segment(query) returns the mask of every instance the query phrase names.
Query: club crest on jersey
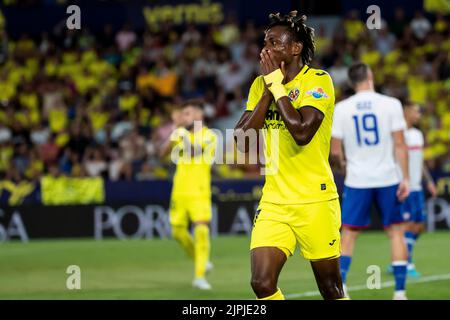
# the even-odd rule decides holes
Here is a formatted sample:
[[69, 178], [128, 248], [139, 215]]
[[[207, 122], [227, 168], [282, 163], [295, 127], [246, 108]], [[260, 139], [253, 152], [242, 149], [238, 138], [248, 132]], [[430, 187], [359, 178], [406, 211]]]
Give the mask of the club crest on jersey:
[[295, 88], [291, 89], [288, 95], [290, 101], [292, 102], [296, 100], [298, 98], [299, 94], [299, 90], [298, 88]]
[[328, 98], [328, 96], [321, 87], [316, 87], [311, 90], [306, 91], [306, 94], [312, 95], [314, 98], [318, 99], [323, 97], [324, 98]]

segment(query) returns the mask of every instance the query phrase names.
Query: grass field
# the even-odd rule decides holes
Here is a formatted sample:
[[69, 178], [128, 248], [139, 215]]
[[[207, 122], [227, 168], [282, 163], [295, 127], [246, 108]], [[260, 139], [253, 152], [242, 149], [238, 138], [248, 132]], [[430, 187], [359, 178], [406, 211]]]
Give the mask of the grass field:
[[[249, 238], [241, 236], [237, 237], [220, 237], [212, 240], [212, 257], [215, 267], [209, 278], [214, 290], [207, 292], [200, 292], [190, 288], [193, 274], [193, 265], [173, 240], [137, 240], [129, 241], [107, 240], [102, 241], [84, 240], [49, 241], [33, 241], [27, 244], [15, 242], [0, 244], [0, 299], [254, 299], [249, 283]], [[376, 232], [368, 232], [361, 236], [358, 242], [347, 285], [358, 289], [350, 292], [352, 299], [391, 299], [393, 287], [388, 285], [394, 278], [384, 272], [389, 261], [389, 244], [383, 233]], [[438, 232], [423, 235], [416, 247], [416, 264], [422, 275], [422, 282], [409, 282], [407, 286], [409, 299], [450, 299], [450, 232]], [[279, 284], [288, 298], [315, 299], [321, 298], [315, 293], [316, 287], [309, 264], [298, 253], [289, 259], [281, 275]], [[381, 281], [389, 287], [371, 290], [364, 287], [367, 277], [366, 269], [368, 265], [379, 265], [382, 270]], [[78, 265], [81, 269], [81, 290], [66, 290], [66, 268], [70, 265]]]

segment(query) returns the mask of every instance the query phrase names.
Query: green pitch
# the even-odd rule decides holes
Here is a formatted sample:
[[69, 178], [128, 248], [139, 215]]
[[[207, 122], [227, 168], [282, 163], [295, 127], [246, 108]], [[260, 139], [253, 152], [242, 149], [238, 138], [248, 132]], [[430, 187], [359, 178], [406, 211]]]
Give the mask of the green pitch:
[[[201, 292], [190, 287], [193, 274], [193, 264], [184, 254], [173, 240], [143, 240], [123, 241], [113, 240], [95, 241], [91, 240], [35, 241], [25, 244], [15, 242], [0, 244], [0, 299], [254, 299], [249, 283], [250, 278], [249, 265], [249, 238], [242, 236], [220, 237], [212, 240], [212, 260], [216, 267], [208, 277], [214, 289], [209, 292]], [[352, 299], [391, 299], [393, 290], [391, 282], [394, 278], [385, 272], [389, 259], [389, 244], [384, 234], [376, 232], [367, 232], [360, 237], [356, 249], [348, 280], [348, 286], [356, 289], [350, 292]], [[409, 282], [407, 286], [409, 299], [450, 299], [450, 231], [423, 235], [417, 244], [415, 253], [417, 269], [423, 274], [421, 282]], [[289, 259], [281, 275], [279, 284], [287, 298], [320, 299], [315, 293], [316, 287], [309, 264], [298, 253]], [[67, 278], [66, 270], [69, 265], [78, 265], [81, 269], [81, 290], [69, 290], [65, 287]], [[365, 286], [368, 276], [366, 272], [369, 265], [379, 265], [381, 269], [381, 281], [385, 288], [369, 290]]]

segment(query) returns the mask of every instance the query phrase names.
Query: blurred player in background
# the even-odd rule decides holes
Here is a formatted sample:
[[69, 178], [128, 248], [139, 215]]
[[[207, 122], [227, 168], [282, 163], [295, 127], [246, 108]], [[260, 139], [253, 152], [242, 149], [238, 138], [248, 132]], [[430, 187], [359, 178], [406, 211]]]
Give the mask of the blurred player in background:
[[[400, 100], [379, 94], [374, 91], [373, 74], [369, 67], [362, 63], [356, 63], [350, 67], [348, 74], [352, 85], [356, 93], [349, 98], [344, 100], [337, 104], [334, 116], [331, 149], [332, 155], [341, 166], [346, 166], [345, 188], [343, 192], [342, 215], [342, 252], [340, 264], [342, 278], [345, 285], [355, 242], [361, 229], [369, 227], [371, 207], [374, 202], [382, 216], [382, 222], [391, 242], [392, 263], [395, 280], [395, 290], [394, 299], [402, 300], [406, 299], [405, 289], [407, 262], [407, 251], [404, 238], [404, 222], [401, 212], [401, 202], [405, 200], [409, 193], [408, 155], [404, 137], [404, 132], [406, 125]], [[398, 176], [394, 154], [401, 168], [403, 179]], [[345, 157], [341, 150], [345, 149]]]
[[[160, 155], [165, 156], [172, 151], [171, 156], [172, 161], [176, 162], [176, 170], [174, 178], [170, 204], [170, 220], [173, 238], [177, 240], [188, 255], [195, 263], [195, 277], [192, 284], [198, 289], [209, 290], [211, 286], [205, 278], [206, 272], [213, 268], [212, 264], [209, 260], [210, 252], [210, 244], [209, 225], [211, 218], [211, 167], [215, 152], [216, 140], [215, 134], [203, 124], [203, 111], [200, 102], [192, 101], [185, 104], [180, 115], [174, 114], [173, 119], [177, 128], [172, 133], [169, 141], [162, 147]], [[189, 232], [189, 222], [193, 223], [194, 237]]]
[[[408, 252], [408, 263], [407, 272], [409, 277], [419, 277], [420, 273], [416, 269], [412, 259], [413, 248], [420, 234], [424, 231], [425, 227], [424, 223], [425, 219], [425, 196], [422, 187], [422, 176], [425, 180], [427, 189], [433, 198], [437, 196], [437, 190], [432, 178], [428, 170], [424, 164], [423, 153], [424, 141], [424, 137], [421, 131], [414, 126], [418, 126], [421, 116], [421, 111], [419, 105], [409, 102], [404, 105], [404, 113], [407, 126], [405, 133], [405, 138], [408, 149], [409, 160], [410, 192], [409, 196], [402, 205], [403, 218], [407, 221], [405, 236]], [[390, 271], [394, 270], [391, 265]]]
[[[255, 217], [251, 240], [251, 285], [258, 299], [273, 300], [285, 299], [277, 285], [279, 275], [288, 257], [293, 255], [298, 242], [303, 256], [310, 261], [320, 292], [324, 299], [344, 299], [344, 294], [339, 269], [340, 241], [340, 209], [337, 190], [328, 160], [330, 148], [331, 126], [334, 107], [334, 90], [331, 78], [327, 72], [309, 67], [315, 49], [313, 35], [313, 30], [305, 25], [306, 16], [300, 16], [294, 11], [285, 16], [270, 14], [271, 22], [265, 32], [264, 47], [260, 54], [262, 75], [256, 78], [250, 89], [246, 110], [237, 124], [235, 133], [238, 142], [247, 131], [265, 129], [264, 144], [266, 159], [266, 177], [262, 197]], [[272, 145], [272, 139], [279, 138], [278, 144]], [[249, 146], [245, 145], [239, 149], [246, 152]]]

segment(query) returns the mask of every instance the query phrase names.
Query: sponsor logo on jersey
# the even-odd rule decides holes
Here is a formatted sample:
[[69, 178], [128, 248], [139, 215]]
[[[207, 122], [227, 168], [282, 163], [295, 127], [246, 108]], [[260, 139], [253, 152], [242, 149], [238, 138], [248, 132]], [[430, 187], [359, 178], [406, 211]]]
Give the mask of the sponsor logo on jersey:
[[306, 94], [312, 95], [314, 98], [318, 99], [323, 97], [324, 98], [328, 98], [328, 96], [321, 87], [316, 87], [310, 90], [306, 91]]

